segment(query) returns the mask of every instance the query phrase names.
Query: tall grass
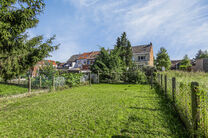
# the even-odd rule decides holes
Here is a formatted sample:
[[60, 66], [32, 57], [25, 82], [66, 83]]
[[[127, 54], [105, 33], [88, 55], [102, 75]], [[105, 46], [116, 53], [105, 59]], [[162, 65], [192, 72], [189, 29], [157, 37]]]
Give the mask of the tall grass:
[[[160, 74], [167, 75], [168, 80], [167, 78], [168, 95], [170, 99], [173, 99], [172, 90], [172, 78], [175, 77], [176, 79], [176, 87], [175, 100], [175, 104], [182, 119], [188, 128], [192, 131], [193, 125], [192, 111], [191, 106], [192, 106], [191, 91], [191, 82], [197, 82], [199, 83], [198, 94], [200, 98], [200, 125], [199, 123], [200, 129], [198, 133], [208, 136], [208, 108], [207, 110], [208, 104], [208, 73], [200, 72], [194, 72], [174, 71], [167, 71], [165, 72], [160, 72]], [[157, 81], [161, 81], [161, 78], [157, 78], [160, 80]], [[163, 84], [162, 89], [164, 86]]]

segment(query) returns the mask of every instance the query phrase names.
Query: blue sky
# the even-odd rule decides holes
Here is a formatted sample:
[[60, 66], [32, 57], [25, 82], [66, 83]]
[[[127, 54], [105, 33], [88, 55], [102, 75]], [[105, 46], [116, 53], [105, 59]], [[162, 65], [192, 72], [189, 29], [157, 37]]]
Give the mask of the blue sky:
[[113, 46], [116, 42], [116, 38], [121, 35], [121, 33], [125, 31], [132, 45], [132, 46], [146, 44], [152, 41], [154, 48], [154, 55], [158, 52], [159, 48], [163, 46], [167, 49], [171, 59], [181, 59], [186, 53], [192, 59], [196, 53], [200, 49], [204, 50], [208, 49], [208, 0], [46, 0], [46, 7], [44, 13], [39, 16], [40, 23], [35, 28], [28, 30], [31, 37], [38, 35], [44, 35], [47, 39], [54, 34], [56, 34], [56, 42], [61, 44], [58, 50], [52, 53], [51, 59], [63, 62], [66, 62], [71, 55], [86, 52], [99, 50], [101, 46], [107, 48], [113, 48]]

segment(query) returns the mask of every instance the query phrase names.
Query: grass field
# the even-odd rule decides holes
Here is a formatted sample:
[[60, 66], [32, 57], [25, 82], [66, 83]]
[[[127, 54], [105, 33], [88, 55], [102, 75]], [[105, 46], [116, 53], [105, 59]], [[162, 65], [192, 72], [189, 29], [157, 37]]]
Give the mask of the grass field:
[[0, 84], [0, 98], [2, 96], [6, 96], [18, 94], [24, 93], [28, 91], [28, 89], [26, 88], [14, 85], [4, 84]]
[[37, 96], [31, 97], [0, 101], [1, 106], [0, 109], [0, 137], [102, 137], [118, 137], [122, 136], [131, 137], [188, 137], [188, 135], [175, 112], [173, 112], [172, 106], [166, 101], [161, 98], [154, 90], [150, 90], [149, 86], [145, 85], [124, 85], [102, 84], [97, 85], [86, 86], [69, 89], [63, 91], [43, 94]]

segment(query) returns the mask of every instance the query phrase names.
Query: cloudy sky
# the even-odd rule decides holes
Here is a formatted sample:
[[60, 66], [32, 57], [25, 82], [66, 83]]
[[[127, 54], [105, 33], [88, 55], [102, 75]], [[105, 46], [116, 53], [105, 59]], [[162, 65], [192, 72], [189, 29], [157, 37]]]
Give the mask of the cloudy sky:
[[180, 59], [186, 54], [192, 58], [200, 48], [203, 50], [208, 49], [208, 0], [47, 0], [45, 10], [43, 14], [39, 16], [40, 21], [36, 28], [28, 30], [31, 36], [44, 35], [46, 38], [56, 34], [56, 42], [61, 44], [58, 50], [52, 54], [51, 59], [65, 62], [71, 55], [79, 53], [99, 50], [101, 48], [99, 47], [112, 48], [116, 42], [116, 38], [121, 35], [122, 32], [127, 32], [128, 38], [133, 46], [147, 44], [152, 42], [154, 47], [155, 56], [160, 47], [164, 47], [167, 49], [171, 59]]

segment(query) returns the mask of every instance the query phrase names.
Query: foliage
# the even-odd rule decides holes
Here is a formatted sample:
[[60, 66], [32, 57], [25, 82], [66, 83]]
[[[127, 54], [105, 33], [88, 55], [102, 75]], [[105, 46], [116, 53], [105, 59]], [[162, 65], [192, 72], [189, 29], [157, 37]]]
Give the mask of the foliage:
[[184, 127], [171, 104], [167, 104], [167, 101], [160, 97], [158, 95], [153, 89], [151, 90], [148, 85], [118, 85], [100, 84], [102, 85], [97, 85], [78, 87], [72, 89], [68, 89], [60, 92], [43, 94], [31, 97], [8, 100], [1, 102], [0, 113], [0, 131], [1, 129], [0, 137], [57, 137], [136, 137], [158, 137], [162, 138], [173, 137], [189, 137]]
[[70, 87], [76, 86], [80, 85], [80, 80], [83, 75], [84, 74], [76, 73], [65, 73], [60, 75], [63, 76], [65, 78], [66, 84], [67, 85]]
[[[43, 77], [45, 77], [51, 79], [54, 77], [58, 76], [58, 72], [55, 67], [54, 68], [52, 63], [48, 63], [50, 64], [45, 64], [40, 67], [39, 70], [39, 75]], [[45, 62], [47, 62], [46, 60]]]
[[123, 64], [127, 67], [125, 68], [131, 67], [133, 63], [132, 62], [132, 56], [133, 56], [131, 44], [129, 40], [128, 41], [127, 36], [125, 32], [122, 33], [124, 34], [120, 35], [122, 36], [117, 38], [117, 42], [114, 48], [114, 49], [119, 55], [119, 56], [123, 62]]
[[138, 69], [140, 70], [131, 71], [130, 69], [131, 72], [127, 72], [126, 74], [127, 76], [127, 80], [125, 81], [129, 83], [140, 84], [146, 84], [147, 82], [147, 78], [145, 74], [142, 70]]
[[203, 51], [200, 49], [197, 53], [195, 57], [195, 59], [208, 58], [208, 51], [207, 50]]
[[161, 47], [157, 54], [156, 61], [156, 66], [158, 70], [162, 70], [162, 67], [165, 67], [166, 70], [169, 70], [171, 65], [170, 57], [169, 56], [166, 49], [163, 47]]
[[118, 36], [116, 45], [115, 45], [113, 50], [106, 50], [103, 48], [102, 47], [99, 55], [96, 59], [94, 63], [91, 68], [91, 70], [95, 73], [99, 72], [102, 73], [100, 79], [104, 79], [108, 80], [109, 79], [113, 81], [118, 81], [126, 75], [123, 73], [129, 71], [127, 70], [133, 67], [134, 65], [132, 61], [132, 48], [130, 42], [126, 37], [126, 33], [124, 32], [121, 37], [119, 37]]
[[191, 63], [189, 57], [188, 59], [188, 55], [185, 55], [183, 59], [180, 63], [180, 69], [183, 70], [187, 70], [190, 66], [191, 68]]
[[156, 75], [157, 71], [156, 67], [148, 66], [144, 66], [142, 69], [142, 70], [145, 74], [147, 78], [147, 79], [150, 83], [151, 79], [154, 79]]
[[0, 3], [1, 8], [0, 9], [0, 52], [0, 75], [5, 81], [14, 77], [22, 74], [26, 72], [38, 62], [46, 57], [50, 56], [49, 53], [57, 49], [58, 46], [54, 46], [52, 42], [55, 38], [55, 35], [44, 42], [42, 41], [44, 40], [43, 36], [37, 36], [33, 38], [28, 40], [28, 36], [26, 32], [28, 28], [29, 29], [35, 27], [38, 23], [38, 19], [37, 15], [39, 15], [43, 10], [45, 5], [43, 0], [11, 0], [9, 1], [5, 0], [1, 0]]

